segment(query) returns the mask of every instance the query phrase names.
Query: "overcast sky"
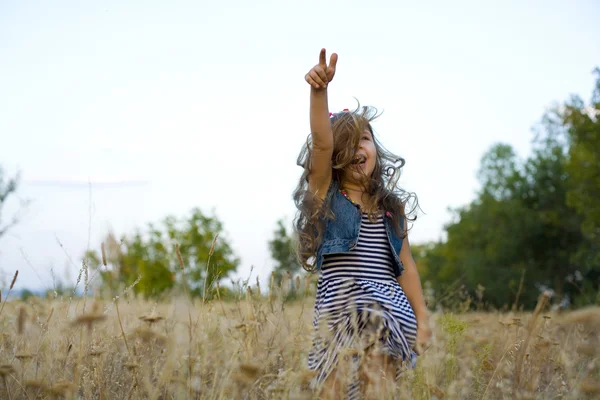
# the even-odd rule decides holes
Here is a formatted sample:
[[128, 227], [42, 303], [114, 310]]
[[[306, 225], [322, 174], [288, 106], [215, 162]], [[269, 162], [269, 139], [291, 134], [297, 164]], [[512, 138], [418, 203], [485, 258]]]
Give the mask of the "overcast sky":
[[[428, 2], [429, 6], [401, 1], [103, 1], [31, 1], [0, 1], [0, 163], [10, 174], [23, 173], [18, 197], [31, 200], [20, 224], [0, 239], [0, 268], [9, 282], [16, 268], [20, 271], [17, 287], [52, 287], [50, 269], [60, 278], [76, 281], [76, 266], [88, 245], [97, 250], [109, 229], [121, 235], [170, 214], [183, 217], [195, 205], [208, 212], [214, 209], [242, 263], [237, 276], [258, 275], [265, 279], [273, 266], [266, 246], [279, 217], [292, 218], [295, 210], [290, 196], [302, 171], [294, 162], [309, 131], [308, 114], [309, 88], [303, 76], [317, 61], [320, 47], [339, 53], [338, 71], [329, 91], [332, 111], [355, 107], [355, 99], [385, 111], [374, 127], [385, 146], [407, 159], [401, 184], [418, 195], [423, 212], [409, 235], [413, 244], [439, 238], [450, 215], [446, 208], [469, 203], [477, 189], [476, 172], [482, 154], [495, 142], [511, 143], [523, 158], [529, 154], [532, 126], [537, 123], [547, 107], [576, 93], [588, 100], [594, 80], [592, 69], [600, 64], [600, 3], [593, 1]], [[6, 221], [16, 209], [15, 200], [8, 205], [2, 217]]]

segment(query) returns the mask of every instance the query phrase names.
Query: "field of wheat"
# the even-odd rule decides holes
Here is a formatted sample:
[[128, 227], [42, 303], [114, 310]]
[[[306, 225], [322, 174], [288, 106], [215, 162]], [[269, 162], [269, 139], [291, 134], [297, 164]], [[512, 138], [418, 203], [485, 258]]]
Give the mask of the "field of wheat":
[[[44, 299], [33, 297], [23, 302], [4, 299], [0, 313], [0, 399], [46, 399], [65, 398], [104, 399], [314, 399], [317, 395], [308, 387], [313, 375], [305, 366], [310, 340], [313, 301], [310, 294], [289, 302], [274, 294], [266, 295], [255, 287], [248, 289], [238, 300], [220, 301], [191, 300], [183, 295], [155, 303], [138, 300], [130, 292], [111, 299], [51, 296]], [[530, 399], [579, 399], [600, 397], [600, 309], [593, 308], [561, 313], [552, 312], [542, 299], [540, 306], [534, 313], [461, 313], [438, 312], [431, 315], [434, 334], [432, 345], [419, 360], [416, 369], [407, 370], [392, 392], [380, 391], [378, 399], [496, 399], [507, 398]]]

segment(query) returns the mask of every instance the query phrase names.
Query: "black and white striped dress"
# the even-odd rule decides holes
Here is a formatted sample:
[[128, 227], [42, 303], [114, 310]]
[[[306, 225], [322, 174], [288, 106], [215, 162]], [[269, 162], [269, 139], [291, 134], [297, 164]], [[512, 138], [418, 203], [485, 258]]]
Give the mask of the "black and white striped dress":
[[[358, 373], [361, 352], [373, 344], [381, 351], [393, 357], [397, 361], [396, 378], [399, 378], [404, 362], [413, 367], [416, 355], [412, 349], [416, 339], [417, 322], [412, 309], [393, 272], [393, 260], [382, 216], [380, 216], [373, 222], [363, 213], [357, 246], [349, 252], [325, 255], [318, 283], [313, 323], [313, 345], [308, 356], [308, 367], [317, 372], [314, 385], [324, 382], [337, 365], [339, 354], [349, 350], [352, 356], [354, 373]], [[358, 379], [352, 379], [353, 383], [348, 389], [347, 398], [351, 399], [358, 398], [360, 394]]]

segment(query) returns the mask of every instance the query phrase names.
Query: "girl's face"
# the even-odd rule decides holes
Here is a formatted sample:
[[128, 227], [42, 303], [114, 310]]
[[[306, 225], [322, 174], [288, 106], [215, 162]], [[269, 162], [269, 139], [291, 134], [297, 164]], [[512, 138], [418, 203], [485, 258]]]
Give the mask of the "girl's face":
[[344, 175], [344, 180], [354, 183], [357, 183], [363, 181], [365, 176], [371, 177], [376, 165], [377, 157], [377, 151], [372, 134], [368, 128], [366, 128], [361, 135], [359, 146], [354, 156], [353, 164], [349, 166]]

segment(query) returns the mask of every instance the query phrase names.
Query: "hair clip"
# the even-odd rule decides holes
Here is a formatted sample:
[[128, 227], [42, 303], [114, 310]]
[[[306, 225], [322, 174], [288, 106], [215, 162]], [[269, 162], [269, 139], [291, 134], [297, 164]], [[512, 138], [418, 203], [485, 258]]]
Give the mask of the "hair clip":
[[330, 118], [335, 117], [337, 117], [335, 116], [344, 112], [349, 112], [349, 109], [345, 108], [347, 109], [343, 109], [341, 112], [335, 113], [330, 112], [329, 115]]

